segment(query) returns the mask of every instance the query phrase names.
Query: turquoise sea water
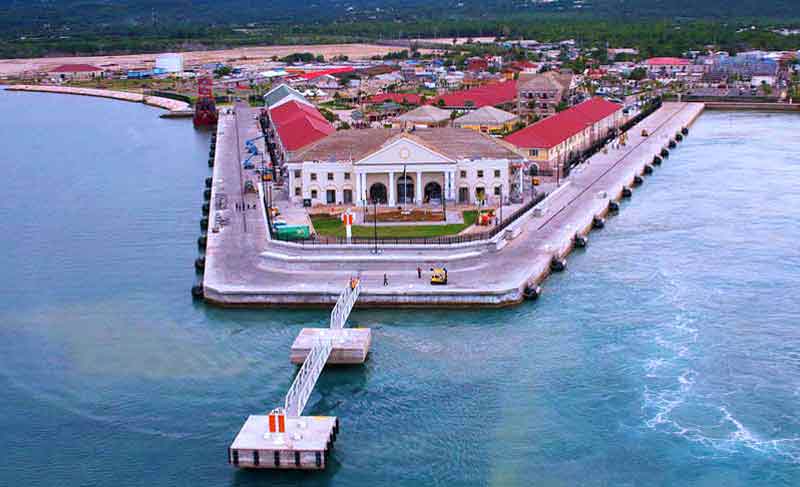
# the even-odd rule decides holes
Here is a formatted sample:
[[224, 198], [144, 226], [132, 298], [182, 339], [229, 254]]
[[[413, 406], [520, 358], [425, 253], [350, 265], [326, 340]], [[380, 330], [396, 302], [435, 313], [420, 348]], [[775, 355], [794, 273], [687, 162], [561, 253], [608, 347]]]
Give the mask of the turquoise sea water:
[[208, 146], [208, 135], [193, 131], [190, 121], [160, 120], [156, 108], [91, 98], [0, 92], [3, 192], [0, 199], [2, 292], [0, 313], [0, 486], [356, 485], [671, 485], [746, 486], [800, 485], [800, 157], [798, 115], [708, 112], [693, 126], [691, 135], [603, 229], [590, 235], [590, 247], [569, 257], [569, 270], [548, 280], [542, 300], [510, 309], [486, 311], [357, 311], [352, 321], [374, 329], [372, 354], [365, 367], [326, 370], [309, 404], [309, 413], [340, 416], [342, 427], [330, 468], [322, 473], [239, 472], [226, 464], [226, 449], [247, 415], [279, 405], [295, 371], [288, 361], [288, 348], [301, 326], [326, 323], [325, 311], [230, 311], [205, 307], [190, 300]]

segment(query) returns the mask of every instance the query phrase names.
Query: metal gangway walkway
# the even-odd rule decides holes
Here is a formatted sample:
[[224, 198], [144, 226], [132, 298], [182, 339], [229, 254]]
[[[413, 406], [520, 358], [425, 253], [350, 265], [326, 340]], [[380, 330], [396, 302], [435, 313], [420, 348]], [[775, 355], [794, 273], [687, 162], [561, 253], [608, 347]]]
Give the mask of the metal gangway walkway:
[[[285, 414], [290, 417], [297, 417], [301, 416], [307, 402], [323, 369], [329, 358], [334, 347], [334, 335], [320, 334], [316, 339], [313, 346], [305, 359], [286, 396], [284, 406]], [[345, 289], [340, 295], [331, 313], [330, 322], [330, 330], [336, 330], [343, 329], [361, 291], [361, 284], [359, 279], [353, 278]]]

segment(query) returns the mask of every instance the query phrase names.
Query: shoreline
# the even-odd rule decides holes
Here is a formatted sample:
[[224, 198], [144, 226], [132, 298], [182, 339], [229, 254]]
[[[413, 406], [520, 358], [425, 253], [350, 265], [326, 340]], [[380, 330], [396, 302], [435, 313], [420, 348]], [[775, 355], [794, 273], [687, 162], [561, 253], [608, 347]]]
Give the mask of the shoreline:
[[153, 96], [149, 96], [137, 93], [98, 89], [48, 85], [29, 85], [21, 84], [19, 85], [10, 85], [5, 87], [5, 91], [12, 91], [46, 93], [96, 97], [136, 103], [142, 103], [146, 105], [167, 110], [167, 113], [161, 115], [162, 117], [191, 116], [192, 112], [189, 104], [185, 102], [162, 97]]
[[[597, 154], [573, 172], [569, 180], [515, 223], [510, 231], [501, 233], [495, 241], [477, 242], [472, 247], [476, 255], [451, 260], [453, 248], [449, 246], [383, 246], [383, 254], [368, 256], [369, 250], [361, 246], [303, 246], [270, 240], [266, 227], [263, 198], [245, 195], [238, 183], [246, 177], [237, 163], [241, 157], [238, 140], [245, 140], [258, 134], [251, 114], [246, 107], [238, 106], [235, 114], [221, 117], [213, 157], [213, 181], [209, 200], [213, 203], [223, 186], [229, 199], [234, 195], [238, 201], [258, 204], [258, 212], [226, 214], [232, 221], [218, 233], [208, 232], [203, 277], [203, 296], [207, 303], [223, 307], [320, 307], [333, 305], [347, 276], [358, 275], [364, 285], [357, 308], [416, 308], [507, 307], [539, 295], [539, 287], [554, 270], [551, 262], [564, 259], [573, 249], [576, 236], [586, 237], [595, 225], [595, 219], [606, 217], [611, 205], [623, 198], [623, 189], [645, 174], [654, 158], [674, 140], [676, 132], [691, 125], [704, 109], [701, 103], [666, 103], [663, 107], [629, 131], [629, 145], [624, 148]], [[426, 268], [447, 263], [452, 284], [436, 287], [416, 278], [416, 265]], [[219, 211], [212, 203], [208, 221], [214, 222]], [[390, 275], [390, 285], [383, 285], [383, 273]], [[650, 137], [640, 137], [641, 128], [648, 128]]]

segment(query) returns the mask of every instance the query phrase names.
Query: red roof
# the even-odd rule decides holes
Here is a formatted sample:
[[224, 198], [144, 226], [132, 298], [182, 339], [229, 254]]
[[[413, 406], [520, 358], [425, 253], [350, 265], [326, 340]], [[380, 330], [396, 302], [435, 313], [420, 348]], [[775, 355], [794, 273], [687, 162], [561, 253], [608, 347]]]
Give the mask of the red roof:
[[332, 68], [323, 70], [313, 71], [302, 73], [298, 75], [298, 78], [306, 80], [310, 80], [326, 75], [331, 75], [341, 73], [345, 73], [354, 71], [354, 67], [341, 67], [339, 68]]
[[278, 135], [285, 150], [290, 151], [295, 151], [321, 139], [332, 133], [335, 129], [316, 108], [307, 104], [292, 100], [280, 105], [274, 109], [270, 109], [270, 117], [276, 128]]
[[595, 97], [564, 111], [544, 119], [508, 136], [504, 140], [520, 148], [552, 148], [583, 130], [589, 125], [596, 123], [622, 109], [621, 105], [613, 103], [599, 97]]
[[647, 65], [652, 66], [658, 66], [681, 65], [689, 65], [690, 63], [688, 60], [680, 58], [672, 57], [653, 57], [655, 58], [650, 58], [645, 61]]
[[369, 98], [370, 103], [375, 104], [390, 101], [400, 104], [421, 105], [421, 96], [418, 94], [390, 93], [384, 93], [386, 94], [375, 95]]
[[101, 68], [90, 65], [84, 64], [67, 64], [56, 67], [49, 72], [58, 73], [85, 72], [93, 72], [102, 71]]
[[444, 101], [444, 105], [450, 107], [465, 107], [467, 101], [471, 101], [476, 109], [485, 106], [493, 106], [512, 102], [516, 99], [517, 95], [516, 81], [508, 81], [506, 82], [494, 83], [466, 90], [457, 91], [442, 95], [432, 100], [431, 104], [438, 104], [440, 99]]

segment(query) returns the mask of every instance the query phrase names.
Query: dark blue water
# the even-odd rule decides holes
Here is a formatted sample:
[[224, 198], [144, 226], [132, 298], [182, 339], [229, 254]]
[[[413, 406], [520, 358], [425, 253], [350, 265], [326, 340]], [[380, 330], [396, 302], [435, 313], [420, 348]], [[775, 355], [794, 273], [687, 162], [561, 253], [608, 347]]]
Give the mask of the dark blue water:
[[190, 302], [209, 139], [185, 121], [161, 120], [155, 108], [91, 98], [0, 92], [3, 188], [0, 207], [2, 290], [0, 317], [0, 486], [352, 485], [656, 485], [800, 485], [800, 136], [797, 115], [707, 112], [687, 139], [603, 231], [592, 233], [589, 250], [572, 255], [568, 272], [548, 280], [542, 300], [508, 310], [425, 312], [358, 311], [354, 322], [375, 328], [371, 358], [364, 367], [325, 371], [308, 412], [340, 416], [343, 425], [330, 468], [324, 473], [240, 472], [226, 465], [226, 449], [247, 415], [278, 406], [295, 370], [288, 362], [288, 348], [302, 325], [326, 323], [325, 311], [222, 311]]

